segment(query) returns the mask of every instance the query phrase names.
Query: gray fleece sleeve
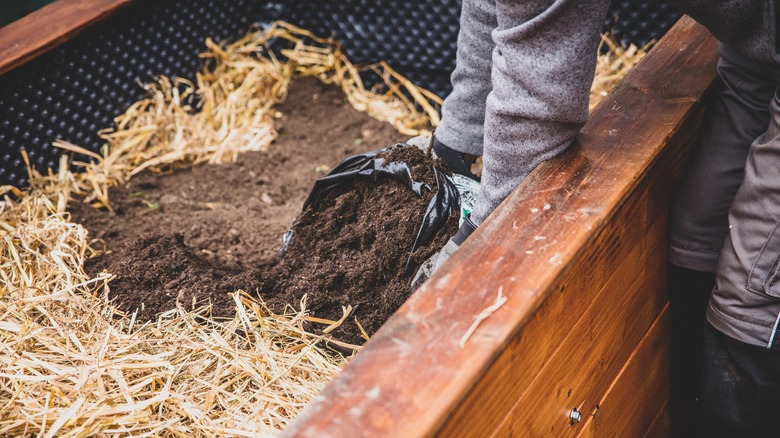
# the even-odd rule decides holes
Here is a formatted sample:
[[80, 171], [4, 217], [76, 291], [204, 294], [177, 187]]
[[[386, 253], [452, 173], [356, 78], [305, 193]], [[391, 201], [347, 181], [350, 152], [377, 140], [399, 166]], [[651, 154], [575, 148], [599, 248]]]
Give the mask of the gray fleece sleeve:
[[[587, 119], [589, 91], [593, 78], [600, 32], [609, 2], [605, 0], [514, 1], [464, 0], [456, 70], [453, 76], [453, 93], [444, 103], [442, 123], [436, 133], [442, 142], [457, 150], [474, 153], [474, 146], [459, 141], [458, 131], [479, 132], [479, 121], [484, 121], [483, 154], [484, 167], [479, 201], [471, 217], [477, 224], [481, 223], [538, 164], [557, 155], [570, 146], [578, 131]], [[489, 11], [494, 4], [497, 26], [489, 32], [494, 46], [488, 55], [484, 40], [468, 41], [470, 37], [484, 38], [490, 19], [469, 17], [469, 10]], [[477, 86], [474, 79], [480, 76], [490, 83]], [[467, 69], [469, 81], [458, 81], [460, 75]], [[483, 60], [475, 63], [475, 50], [479, 50]], [[490, 62], [483, 61], [490, 56]]]

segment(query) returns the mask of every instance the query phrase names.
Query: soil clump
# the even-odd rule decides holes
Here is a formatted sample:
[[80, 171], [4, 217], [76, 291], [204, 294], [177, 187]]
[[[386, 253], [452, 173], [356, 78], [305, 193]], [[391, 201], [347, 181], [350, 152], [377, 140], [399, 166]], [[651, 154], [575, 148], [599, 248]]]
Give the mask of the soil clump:
[[[188, 308], [210, 302], [214, 305], [212, 316], [232, 317], [233, 303], [228, 293], [239, 289], [260, 294], [276, 312], [288, 304], [297, 308], [302, 294], [309, 293], [308, 306], [315, 317], [340, 319], [342, 306], [352, 305], [355, 311], [334, 336], [352, 343], [362, 342], [354, 317], [371, 335], [409, 295], [409, 280], [402, 269], [432, 191], [422, 199], [396, 181], [360, 182], [349, 190], [334, 191], [316, 214], [301, 214], [301, 208], [315, 180], [347, 156], [392, 145], [405, 139], [391, 127], [351, 108], [339, 90], [312, 79], [295, 82], [286, 101], [277, 108], [281, 114], [277, 124], [280, 135], [269, 151], [243, 154], [236, 163], [224, 165], [203, 165], [169, 174], [144, 172], [111, 193], [114, 212], [96, 210], [75, 201], [69, 208], [75, 221], [84, 224], [96, 240], [92, 245], [107, 252], [88, 260], [86, 268], [92, 274], [105, 270], [118, 276], [110, 284], [110, 296], [127, 312], [139, 311], [137, 318], [147, 320], [178, 305]], [[457, 227], [457, 220], [450, 220], [446, 233], [438, 235], [433, 243], [415, 252], [414, 260], [420, 263], [441, 246]], [[436, 187], [427, 159], [420, 153], [421, 161], [414, 168], [414, 177]], [[280, 258], [281, 237], [297, 215], [296, 236], [284, 257]]]

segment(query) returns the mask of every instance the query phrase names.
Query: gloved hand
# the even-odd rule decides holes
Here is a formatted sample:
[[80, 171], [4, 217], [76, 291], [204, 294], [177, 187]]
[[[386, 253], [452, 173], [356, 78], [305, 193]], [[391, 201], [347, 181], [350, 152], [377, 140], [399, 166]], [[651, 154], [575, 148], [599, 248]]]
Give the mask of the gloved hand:
[[445, 245], [440, 251], [436, 253], [423, 263], [413, 278], [411, 285], [412, 291], [416, 290], [423, 283], [447, 260], [457, 251], [462, 244], [476, 229], [477, 225], [472, 222], [469, 216], [465, 216], [457, 232]]
[[408, 140], [407, 144], [414, 145], [427, 153], [432, 149], [432, 155], [442, 159], [450, 168], [453, 172], [452, 179], [459, 191], [461, 202], [461, 224], [457, 232], [442, 249], [423, 263], [416, 273], [412, 280], [411, 285], [413, 291], [428, 279], [460, 246], [473, 232], [477, 227], [469, 218], [470, 213], [476, 201], [476, 197], [479, 186], [478, 179], [470, 169], [475, 157], [462, 153], [450, 148], [438, 141], [435, 137], [419, 136]]
[[476, 204], [479, 187], [479, 178], [472, 173], [470, 169], [471, 165], [476, 157], [471, 155], [461, 153], [450, 148], [439, 142], [435, 137], [423, 136], [418, 136], [410, 139], [405, 143], [419, 148], [426, 154], [430, 151], [434, 158], [441, 158], [453, 172], [450, 178], [455, 185], [460, 195], [461, 211], [461, 219], [469, 215]]

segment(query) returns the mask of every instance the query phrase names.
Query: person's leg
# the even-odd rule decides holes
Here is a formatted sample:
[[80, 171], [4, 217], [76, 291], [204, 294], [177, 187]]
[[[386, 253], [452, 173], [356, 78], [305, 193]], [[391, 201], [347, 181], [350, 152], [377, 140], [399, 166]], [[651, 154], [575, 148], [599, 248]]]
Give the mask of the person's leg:
[[[729, 230], [717, 265], [716, 282], [707, 311], [707, 320], [719, 334], [716, 338], [705, 338], [704, 349], [705, 364], [702, 397], [701, 428], [705, 433], [714, 436], [778, 436], [778, 431], [774, 415], [780, 405], [780, 336], [776, 336], [780, 319], [780, 232], [780, 131], [780, 87], [776, 89], [769, 106], [770, 115], [767, 130], [750, 147], [745, 166], [744, 179], [737, 192], [729, 212]], [[775, 70], [776, 83], [780, 85], [780, 72]]]
[[735, 49], [721, 44], [718, 72], [722, 82], [707, 105], [699, 137], [693, 150], [690, 162], [673, 202], [670, 217], [670, 263], [677, 266], [698, 271], [715, 272], [718, 259], [728, 228], [728, 212], [738, 188], [742, 182], [747, 155], [753, 141], [766, 131], [769, 120], [769, 104], [774, 95], [776, 85], [772, 70], [739, 54]]
[[464, 0], [462, 5], [459, 34], [457, 44], [456, 67], [451, 77], [453, 89], [444, 101], [442, 108], [442, 119], [435, 133], [436, 139], [448, 147], [462, 153], [481, 156], [483, 148], [485, 105], [486, 98], [492, 87], [490, 77], [491, 57], [494, 47], [491, 33], [497, 26], [495, 4], [495, 0]]
[[746, 162], [744, 179], [736, 194], [729, 213], [729, 228], [718, 263], [716, 274], [716, 282], [707, 312], [707, 319], [718, 330], [731, 337], [748, 344], [780, 349], [780, 336], [775, 336], [780, 320], [780, 284], [778, 276], [780, 272], [780, 97], [778, 88], [769, 106], [770, 118], [767, 131], [751, 145]]
[[780, 352], [743, 343], [726, 336], [707, 324], [704, 333], [703, 392], [700, 420], [700, 437], [777, 437], [780, 433], [777, 423], [777, 415], [780, 404]]
[[697, 405], [701, 390], [702, 330], [707, 303], [714, 284], [717, 259], [728, 231], [728, 210], [743, 179], [745, 163], [751, 143], [765, 131], [769, 121], [769, 103], [774, 96], [775, 82], [771, 69], [746, 58], [727, 46], [721, 46], [718, 70], [721, 81], [708, 104], [702, 122], [701, 133], [694, 147], [690, 163], [673, 203], [670, 216], [670, 264], [668, 284], [674, 335], [672, 374], [672, 422], [675, 436], [686, 437], [694, 434]]
[[477, 205], [471, 217], [478, 226], [526, 176], [535, 166], [567, 149], [588, 116], [589, 91], [593, 78], [600, 32], [609, 2], [605, 0], [593, 1], [580, 0], [528, 1], [496, 0], [496, 12], [498, 26], [493, 33], [495, 48], [492, 53], [491, 75], [493, 88], [486, 100], [482, 184]]
[[696, 436], [696, 423], [698, 404], [701, 392], [702, 330], [705, 320], [705, 312], [715, 280], [715, 272], [698, 271], [669, 265], [667, 290], [671, 303], [672, 329], [673, 335], [671, 377], [671, 398], [670, 402], [672, 425], [672, 433], [673, 437], [686, 438]]

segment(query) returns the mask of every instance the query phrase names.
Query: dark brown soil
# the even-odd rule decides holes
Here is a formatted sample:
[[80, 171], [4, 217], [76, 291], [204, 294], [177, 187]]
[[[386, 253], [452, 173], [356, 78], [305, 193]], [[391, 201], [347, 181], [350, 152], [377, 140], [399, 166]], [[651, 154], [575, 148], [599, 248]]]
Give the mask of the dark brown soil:
[[[413, 165], [412, 173], [415, 180], [425, 181], [433, 190], [425, 192], [423, 197], [419, 197], [401, 183], [389, 178], [377, 182], [361, 180], [343, 189], [337, 189], [327, 194], [319, 203], [319, 208], [309, 208], [302, 214], [293, 228], [294, 236], [287, 251], [278, 263], [264, 276], [262, 291], [279, 291], [282, 295], [273, 295], [269, 303], [276, 308], [287, 303], [298, 303], [304, 295], [308, 295], [309, 308], [314, 315], [336, 321], [343, 315], [342, 306], [351, 305], [356, 319], [369, 335], [374, 333], [382, 324], [409, 296], [412, 277], [418, 267], [451, 237], [457, 229], [457, 217], [450, 219], [446, 232], [437, 234], [433, 243], [420, 248], [412, 255], [413, 264], [407, 273], [405, 266], [427, 205], [435, 193], [436, 185], [431, 160], [415, 147], [397, 150], [387, 155], [388, 161], [404, 161]], [[360, 339], [357, 325], [351, 315], [343, 332], [353, 343]]]
[[137, 311], [137, 319], [143, 321], [154, 319], [160, 313], [174, 308], [179, 305], [189, 311], [211, 302], [211, 316], [216, 317], [231, 317], [236, 309], [228, 293], [241, 289], [247, 289], [259, 284], [259, 271], [237, 269], [215, 263], [199, 254], [185, 244], [183, 235], [179, 233], [166, 234], [146, 234], [117, 252], [92, 260], [88, 266], [92, 272], [106, 270], [117, 276], [111, 283], [111, 293], [126, 311]]
[[[268, 152], [248, 153], [231, 165], [205, 165], [167, 175], [143, 173], [110, 193], [115, 213], [95, 210], [77, 202], [70, 206], [74, 219], [88, 227], [97, 247], [108, 252], [89, 261], [86, 267], [91, 274], [105, 269], [118, 276], [111, 284], [111, 295], [125, 311], [139, 311], [138, 319], [149, 319], [180, 304], [185, 307], [212, 301], [214, 316], [231, 316], [234, 307], [228, 293], [240, 288], [261, 294], [277, 311], [286, 303], [298, 308], [300, 295], [309, 292], [308, 306], [316, 316], [337, 320], [341, 315], [341, 306], [353, 305], [357, 319], [370, 334], [407, 298], [409, 281], [402, 269], [426, 203], [397, 182], [360, 183], [352, 190], [333, 193], [332, 208], [300, 215], [301, 207], [315, 181], [346, 156], [391, 145], [405, 139], [391, 127], [351, 108], [338, 89], [323, 86], [314, 80], [302, 80], [292, 86], [288, 100], [277, 109], [284, 115], [278, 120], [279, 138]], [[296, 236], [285, 257], [278, 261], [281, 237], [297, 214]], [[352, 342], [359, 340], [359, 331], [352, 318], [338, 336]], [[430, 248], [415, 255], [415, 260], [422, 261], [448, 238], [442, 234]], [[415, 178], [427, 170], [428, 165], [415, 169]], [[449, 234], [454, 233], [455, 221], [451, 221]]]

